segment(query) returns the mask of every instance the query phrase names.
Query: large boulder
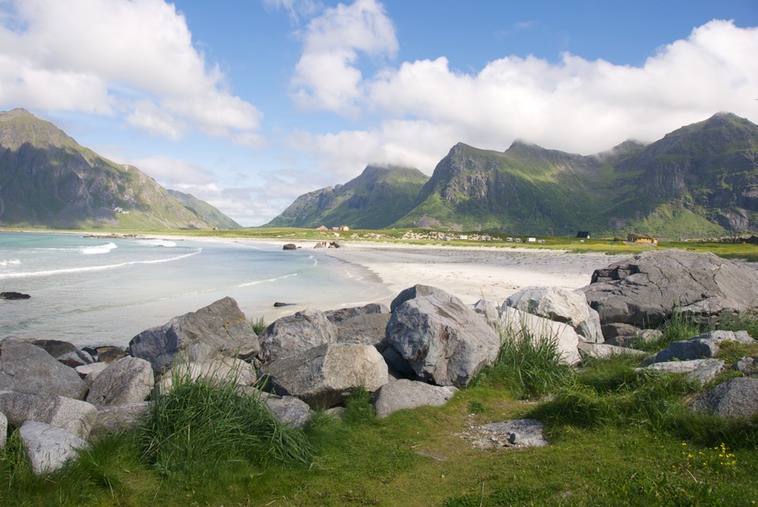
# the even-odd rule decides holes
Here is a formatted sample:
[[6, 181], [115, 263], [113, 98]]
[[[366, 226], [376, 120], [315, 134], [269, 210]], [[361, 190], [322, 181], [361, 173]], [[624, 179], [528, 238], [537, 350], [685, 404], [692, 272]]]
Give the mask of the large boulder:
[[125, 357], [109, 365], [92, 380], [90, 390], [87, 396], [87, 401], [97, 406], [119, 405], [142, 402], [149, 397], [154, 386], [154, 374], [150, 363], [146, 360], [134, 357]]
[[203, 361], [219, 357], [239, 357], [245, 359], [253, 356], [260, 351], [258, 338], [234, 299], [225, 297], [199, 310], [174, 318], [165, 325], [143, 331], [131, 340], [128, 348], [131, 355], [149, 361], [155, 373], [171, 368], [177, 358], [183, 361]]
[[386, 326], [390, 316], [389, 308], [382, 304], [370, 304], [360, 307], [346, 308], [324, 312], [326, 317], [336, 328], [338, 342], [345, 342], [362, 343], [376, 346], [380, 353], [386, 346]]
[[701, 359], [682, 361], [675, 361], [656, 363], [650, 365], [645, 368], [638, 368], [637, 372], [645, 369], [670, 373], [686, 374], [689, 379], [704, 385], [715, 379], [717, 375], [723, 371], [726, 363], [718, 359], [713, 358], [709, 359]]
[[327, 318], [323, 311], [312, 309], [306, 309], [289, 316], [283, 317], [273, 322], [261, 333], [259, 338], [261, 348], [259, 356], [264, 363], [282, 358], [324, 344], [337, 342], [337, 331], [334, 325]]
[[635, 349], [613, 345], [605, 343], [593, 343], [580, 341], [578, 344], [578, 350], [582, 359], [594, 358], [595, 359], [607, 359], [619, 355], [646, 356], [646, 352]]
[[642, 364], [644, 366], [656, 363], [671, 361], [682, 361], [714, 357], [720, 350], [720, 344], [726, 341], [732, 341], [747, 344], [751, 344], [755, 342], [745, 331], [735, 331], [714, 331], [706, 332], [691, 339], [674, 342], [662, 350], [645, 358]]
[[379, 352], [373, 346], [347, 343], [325, 344], [265, 364], [261, 369], [261, 376], [266, 379], [265, 388], [278, 395], [287, 395], [299, 398], [315, 409], [330, 408], [344, 402], [350, 395], [362, 388], [372, 393], [388, 382], [388, 373], [387, 366]]
[[731, 379], [702, 394], [692, 402], [691, 409], [698, 412], [710, 413], [722, 417], [737, 417], [750, 418], [758, 415], [758, 379], [750, 377], [740, 377]]
[[505, 305], [527, 313], [539, 316], [550, 320], [569, 324], [585, 342], [602, 343], [604, 340], [601, 328], [599, 314], [589, 306], [583, 292], [570, 290], [558, 287], [549, 287], [533, 286], [524, 288], [505, 299]]
[[620, 322], [631, 324], [638, 327], [657, 327], [670, 317], [675, 309], [701, 320], [712, 322], [719, 315], [725, 313], [739, 313], [756, 310], [758, 303], [758, 270], [747, 263], [727, 260], [710, 253], [697, 253], [678, 250], [644, 252], [593, 273], [591, 284], [582, 289], [591, 307], [599, 312], [601, 323]]
[[33, 472], [37, 475], [41, 475], [54, 472], [63, 467], [67, 461], [76, 459], [80, 450], [89, 449], [89, 445], [85, 440], [66, 430], [43, 422], [33, 421], [28, 421], [21, 426], [19, 432], [26, 453], [32, 466]]
[[384, 418], [399, 410], [416, 408], [423, 406], [440, 406], [446, 404], [459, 389], [449, 386], [436, 386], [423, 382], [401, 379], [386, 384], [377, 391], [374, 398], [374, 407], [379, 418]]
[[493, 363], [499, 351], [500, 343], [499, 335], [482, 317], [456, 297], [438, 288], [417, 285], [403, 291], [391, 304], [392, 314], [386, 328], [388, 342], [411, 366], [420, 379], [433, 382], [438, 385], [465, 387], [481, 369]]
[[97, 408], [93, 405], [86, 402], [52, 394], [34, 394], [5, 390], [0, 390], [0, 412], [6, 415], [10, 426], [19, 427], [26, 421], [40, 421], [62, 428], [84, 439], [88, 438], [97, 416]]
[[152, 404], [146, 400], [141, 402], [98, 407], [97, 416], [95, 423], [92, 429], [92, 434], [111, 433], [117, 433], [136, 428], [143, 422], [148, 415]]
[[283, 396], [269, 395], [264, 398], [268, 408], [284, 423], [296, 428], [304, 428], [312, 416], [313, 411], [308, 404], [298, 398], [291, 396]]
[[57, 360], [67, 366], [74, 368], [78, 366], [89, 364], [93, 362], [92, 356], [84, 350], [81, 350], [71, 343], [59, 340], [34, 340], [32, 343], [42, 348]]
[[5, 389], [27, 393], [49, 393], [76, 399], [83, 399], [87, 391], [87, 386], [75, 370], [61, 363], [43, 349], [33, 344], [13, 338], [6, 338], [0, 341], [0, 390]]
[[504, 305], [501, 309], [501, 316], [499, 322], [499, 327], [507, 336], [511, 336], [515, 339], [548, 340], [554, 341], [562, 363], [573, 365], [580, 361], [578, 346], [580, 339], [572, 327], [565, 323], [561, 323], [523, 312]]

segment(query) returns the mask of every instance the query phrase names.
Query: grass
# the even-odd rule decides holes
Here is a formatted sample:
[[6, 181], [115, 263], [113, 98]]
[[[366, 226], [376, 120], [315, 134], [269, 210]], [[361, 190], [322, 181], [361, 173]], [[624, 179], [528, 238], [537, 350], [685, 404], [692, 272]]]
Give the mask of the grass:
[[[508, 505], [753, 505], [758, 494], [758, 418], [727, 420], [689, 412], [684, 404], [701, 388], [676, 375], [636, 370], [640, 359], [624, 356], [585, 362], [580, 369], [556, 373], [557, 357], [550, 340], [516, 340], [505, 337], [497, 363], [483, 372], [444, 406], [401, 410], [382, 420], [375, 417], [369, 393], [362, 389], [351, 396], [340, 418], [318, 411], [303, 432], [273, 422], [256, 395], [243, 397], [231, 385], [181, 382], [168, 396], [160, 399], [143, 428], [99, 439], [81, 458], [52, 475], [39, 478], [32, 474], [15, 431], [0, 455], [0, 505], [337, 505], [428, 505], [451, 506]], [[544, 421], [550, 445], [545, 448], [477, 450], [460, 434], [472, 426], [520, 417], [535, 417]], [[753, 351], [749, 346], [721, 351], [729, 357]]]

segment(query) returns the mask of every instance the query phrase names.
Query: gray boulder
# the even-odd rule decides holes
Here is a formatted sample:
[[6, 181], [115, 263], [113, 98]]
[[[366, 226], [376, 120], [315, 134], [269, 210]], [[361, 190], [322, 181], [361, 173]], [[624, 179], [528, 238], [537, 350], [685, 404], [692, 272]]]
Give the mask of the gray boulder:
[[93, 405], [86, 402], [52, 394], [32, 394], [6, 390], [1, 390], [0, 395], [0, 412], [6, 415], [10, 426], [19, 427], [26, 421], [40, 421], [62, 428], [84, 439], [88, 438], [97, 416], [97, 408]]
[[693, 411], [709, 413], [726, 418], [737, 417], [750, 418], [758, 415], [758, 378], [742, 377], [729, 380], [704, 393], [693, 401], [690, 406]]
[[293, 315], [280, 318], [272, 323], [261, 333], [259, 338], [261, 348], [259, 357], [264, 363], [275, 360], [328, 343], [336, 343], [338, 334], [334, 324], [328, 320], [324, 312], [313, 309], [306, 309]]
[[387, 325], [388, 342], [412, 367], [420, 379], [442, 385], [465, 387], [482, 368], [493, 363], [499, 351], [500, 339], [496, 331], [479, 315], [457, 298], [440, 289], [421, 285], [417, 285], [402, 292], [392, 303], [393, 313]]
[[264, 399], [268, 407], [283, 422], [295, 428], [304, 428], [312, 416], [313, 412], [309, 405], [303, 401], [293, 396], [283, 396], [269, 395]]
[[100, 362], [90, 364], [78, 366], [75, 369], [79, 376], [83, 378], [90, 388], [96, 377], [106, 369], [109, 365], [109, 363], [98, 363]]
[[142, 401], [141, 402], [118, 405], [102, 406], [98, 408], [96, 421], [92, 429], [92, 434], [113, 433], [117, 433], [136, 428], [142, 423], [147, 416], [151, 407], [150, 402]]
[[696, 381], [703, 385], [713, 380], [725, 367], [725, 362], [718, 359], [695, 359], [697, 360], [663, 362], [651, 364], [645, 368], [638, 368], [637, 371], [645, 369], [673, 373], [687, 374], [688, 378]]
[[604, 343], [594, 343], [579, 341], [578, 346], [579, 353], [582, 359], [592, 358], [599, 359], [606, 359], [618, 355], [647, 356], [646, 352], [634, 349], [612, 345]]
[[567, 324], [553, 321], [517, 310], [503, 305], [501, 309], [501, 315], [498, 326], [504, 333], [517, 339], [524, 339], [528, 337], [533, 340], [551, 340], [556, 343], [557, 351], [561, 357], [561, 362], [571, 365], [577, 364], [581, 360], [578, 348], [580, 340], [574, 329]]
[[441, 406], [447, 403], [459, 389], [449, 386], [436, 386], [422, 382], [401, 379], [384, 385], [375, 393], [374, 405], [378, 418], [384, 418], [399, 410], [416, 408], [423, 406]]
[[476, 302], [472, 307], [475, 312], [483, 316], [488, 324], [495, 326], [499, 318], [499, 312], [495, 304], [489, 301], [483, 299]]
[[159, 392], [164, 395], [170, 392], [176, 379], [184, 381], [195, 381], [201, 379], [214, 383], [221, 382], [228, 382], [240, 386], [249, 386], [256, 382], [256, 374], [251, 364], [239, 359], [229, 358], [223, 358], [213, 361], [184, 363], [176, 365], [170, 371], [163, 375], [159, 383]]
[[8, 420], [6, 416], [0, 411], [0, 449], [3, 449], [6, 443], [8, 431]]
[[336, 327], [337, 342], [361, 343], [376, 346], [381, 353], [386, 347], [386, 326], [390, 316], [389, 308], [385, 305], [379, 304], [371, 304], [360, 307], [339, 309], [325, 312], [326, 318]]
[[635, 343], [650, 343], [655, 341], [663, 336], [663, 332], [657, 329], [641, 329], [629, 324], [619, 323], [608, 323], [602, 326], [603, 334], [605, 338], [605, 343], [624, 347], [629, 346]]
[[70, 460], [77, 459], [79, 451], [89, 448], [89, 444], [85, 440], [66, 430], [43, 422], [33, 421], [28, 421], [21, 426], [19, 432], [26, 453], [31, 463], [33, 471], [37, 475], [52, 473], [63, 467]]
[[87, 391], [87, 385], [79, 376], [75, 370], [61, 363], [43, 349], [33, 344], [13, 338], [6, 338], [0, 341], [0, 390], [5, 389], [28, 393], [50, 393], [76, 399], [83, 399]]
[[239, 357], [244, 359], [254, 356], [260, 349], [257, 337], [255, 333], [234, 299], [226, 297], [196, 311], [174, 318], [165, 325], [143, 331], [131, 340], [128, 348], [131, 355], [150, 361], [154, 372], [158, 373], [173, 366], [177, 356], [184, 361], [203, 361], [219, 357]]
[[146, 360], [134, 357], [125, 357], [109, 365], [92, 381], [90, 390], [87, 396], [87, 401], [97, 406], [120, 405], [142, 402], [149, 397], [154, 386], [154, 376], [151, 364]]
[[267, 379], [265, 386], [275, 394], [294, 396], [304, 401], [311, 407], [315, 409], [332, 407], [342, 403], [355, 391], [362, 388], [372, 393], [388, 382], [388, 369], [380, 353], [372, 346], [346, 343], [324, 344], [265, 364], [261, 369], [261, 376]]
[[599, 312], [601, 323], [620, 322], [631, 324], [638, 327], [657, 327], [670, 317], [676, 307], [685, 315], [691, 315], [703, 321], [713, 321], [720, 313], [738, 313], [755, 310], [758, 303], [758, 269], [746, 263], [727, 260], [710, 253], [697, 253], [678, 250], [644, 252], [593, 273], [591, 284], [582, 289], [591, 307]]
[[589, 306], [583, 292], [556, 287], [542, 287], [535, 286], [523, 288], [506, 299], [504, 305], [554, 321], [569, 324], [584, 341], [599, 343], [604, 341], [598, 313]]
[[58, 340], [34, 340], [32, 343], [43, 349], [60, 362], [70, 367], [75, 368], [78, 366], [92, 363], [93, 359], [91, 355], [85, 351], [79, 349], [71, 343]]
[[670, 361], [682, 361], [715, 357], [719, 350], [719, 344], [725, 341], [732, 341], [749, 344], [755, 341], [744, 331], [733, 332], [731, 331], [711, 331], [697, 336], [692, 339], [674, 342], [662, 350], [645, 358], [642, 365], [645, 366], [655, 363]]

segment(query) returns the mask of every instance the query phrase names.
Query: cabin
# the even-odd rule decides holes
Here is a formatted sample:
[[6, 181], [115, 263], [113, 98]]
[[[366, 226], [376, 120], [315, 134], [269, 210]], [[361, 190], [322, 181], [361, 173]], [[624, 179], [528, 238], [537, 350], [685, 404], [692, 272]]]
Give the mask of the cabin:
[[590, 232], [588, 231], [578, 231], [576, 235], [576, 238], [581, 239], [590, 239]]
[[650, 244], [655, 245], [659, 244], [657, 239], [645, 234], [641, 234], [631, 233], [633, 234], [628, 234], [627, 239], [628, 242]]

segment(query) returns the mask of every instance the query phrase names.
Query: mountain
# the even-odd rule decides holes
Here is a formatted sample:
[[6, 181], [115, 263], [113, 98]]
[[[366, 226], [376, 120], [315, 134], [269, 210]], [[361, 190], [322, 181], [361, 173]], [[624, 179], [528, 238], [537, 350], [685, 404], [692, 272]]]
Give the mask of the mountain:
[[728, 113], [719, 113], [705, 121], [684, 127], [647, 146], [629, 140], [607, 152], [589, 156], [570, 154], [517, 141], [504, 153], [479, 149], [458, 143], [437, 165], [432, 176], [422, 189], [413, 210], [392, 225], [398, 227], [415, 227], [460, 230], [488, 230], [520, 234], [565, 235], [588, 229], [597, 234], [619, 234], [635, 231], [670, 237], [698, 237], [758, 231], [758, 127], [750, 121]]
[[185, 193], [175, 190], [167, 189], [168, 193], [172, 196], [183, 206], [195, 214], [198, 218], [204, 222], [211, 224], [220, 229], [235, 229], [243, 227], [232, 219], [221, 212], [216, 208], [204, 201], [197, 198], [191, 194]]
[[82, 146], [51, 123], [39, 119], [23, 109], [15, 109], [9, 112], [0, 112], [0, 226], [36, 226], [58, 228], [105, 227], [117, 229], [164, 229], [169, 228], [192, 229], [219, 227], [227, 227], [231, 220], [209, 205], [190, 196], [181, 199], [190, 204], [185, 206], [151, 178], [133, 166], [117, 164]]
[[353, 228], [366, 229], [376, 229], [385, 228], [408, 213], [412, 209], [421, 188], [429, 178], [417, 169], [392, 166], [385, 167], [370, 165], [363, 170], [362, 174], [345, 184], [321, 189], [300, 196], [280, 215], [264, 226], [267, 227], [299, 227], [338, 226], [347, 225]]

